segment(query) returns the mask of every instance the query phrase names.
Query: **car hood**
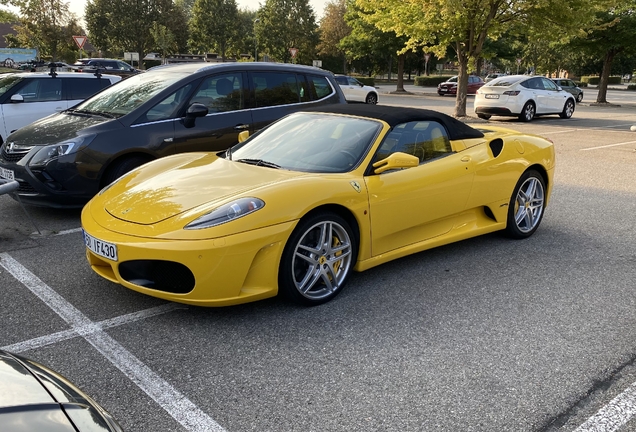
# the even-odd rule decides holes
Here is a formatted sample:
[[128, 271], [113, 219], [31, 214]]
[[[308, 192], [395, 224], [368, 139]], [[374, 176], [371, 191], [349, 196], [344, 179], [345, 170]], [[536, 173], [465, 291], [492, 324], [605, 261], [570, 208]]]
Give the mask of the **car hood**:
[[115, 184], [104, 194], [102, 207], [113, 217], [124, 221], [142, 225], [151, 225], [196, 208], [202, 205], [201, 214], [206, 213], [216, 207], [216, 203], [240, 195], [267, 185], [306, 175], [303, 173], [251, 165], [219, 158], [214, 153], [186, 153], [160, 159], [132, 172]]
[[8, 136], [7, 141], [15, 142], [21, 145], [32, 145], [55, 144], [76, 137], [79, 131], [89, 127], [103, 123], [107, 121], [118, 121], [103, 117], [91, 115], [85, 115], [66, 113], [57, 113], [50, 116], [46, 117], [17, 130], [17, 131]]

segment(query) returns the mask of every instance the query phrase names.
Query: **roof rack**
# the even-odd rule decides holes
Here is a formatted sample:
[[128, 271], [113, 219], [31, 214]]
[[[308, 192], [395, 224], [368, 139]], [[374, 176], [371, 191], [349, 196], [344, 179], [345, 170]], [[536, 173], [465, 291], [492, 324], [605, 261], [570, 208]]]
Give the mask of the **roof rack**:
[[57, 67], [55, 63], [52, 62], [48, 65], [50, 69], [49, 75], [55, 78], [57, 75], [56, 69]]
[[97, 67], [96, 67], [94, 75], [98, 78], [101, 78], [102, 76], [102, 70], [99, 66]]

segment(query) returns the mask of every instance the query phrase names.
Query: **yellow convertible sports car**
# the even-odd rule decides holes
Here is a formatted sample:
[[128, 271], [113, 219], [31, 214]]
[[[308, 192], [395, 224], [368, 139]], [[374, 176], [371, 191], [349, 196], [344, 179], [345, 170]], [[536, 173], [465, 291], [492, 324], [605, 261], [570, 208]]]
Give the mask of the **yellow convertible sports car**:
[[142, 293], [169, 300], [203, 306], [222, 306], [254, 301], [282, 294], [302, 304], [315, 305], [333, 299], [341, 290], [352, 270], [362, 271], [400, 257], [467, 238], [500, 230], [519, 240], [534, 234], [541, 221], [551, 192], [555, 162], [553, 143], [543, 138], [489, 125], [475, 128], [435, 111], [380, 106], [347, 104], [291, 114], [222, 153], [186, 153], [163, 158], [140, 167], [106, 187], [86, 205], [81, 215], [87, 258], [93, 270], [106, 279]]

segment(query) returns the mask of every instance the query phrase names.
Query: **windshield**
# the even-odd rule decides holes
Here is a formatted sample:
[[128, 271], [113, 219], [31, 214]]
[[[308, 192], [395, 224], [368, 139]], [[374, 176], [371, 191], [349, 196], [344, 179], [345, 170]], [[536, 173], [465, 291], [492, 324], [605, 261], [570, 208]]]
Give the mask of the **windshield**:
[[359, 164], [376, 137], [382, 126], [378, 121], [319, 113], [295, 113], [272, 125], [258, 134], [231, 149], [230, 156], [233, 161], [258, 164], [264, 166], [276, 166], [284, 169], [307, 172], [338, 173], [350, 171]]
[[156, 71], [138, 74], [124, 80], [115, 85], [109, 87], [100, 93], [76, 106], [73, 110], [88, 113], [96, 113], [109, 115], [115, 117], [120, 117], [130, 113], [139, 106], [146, 102], [163, 90], [178, 81], [191, 74], [188, 73], [179, 73], [163, 71]]
[[458, 82], [458, 76], [454, 76], [450, 78], [446, 81], [449, 82], [454, 83]]
[[4, 95], [6, 92], [16, 84], [20, 82], [23, 78], [19, 76], [11, 74], [0, 79], [0, 96]]

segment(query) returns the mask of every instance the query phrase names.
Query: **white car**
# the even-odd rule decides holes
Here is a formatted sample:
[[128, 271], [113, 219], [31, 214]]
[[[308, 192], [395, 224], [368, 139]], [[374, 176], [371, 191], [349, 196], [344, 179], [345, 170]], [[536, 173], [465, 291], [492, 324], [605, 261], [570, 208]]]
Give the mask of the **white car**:
[[345, 99], [349, 102], [361, 102], [369, 104], [377, 104], [379, 100], [377, 89], [363, 84], [353, 77], [342, 75], [336, 75], [335, 77], [337, 82], [340, 86], [345, 96]]
[[474, 100], [474, 111], [480, 119], [489, 119], [492, 115], [517, 117], [522, 121], [530, 121], [536, 116], [557, 114], [564, 119], [570, 119], [575, 109], [575, 100], [573, 96], [559, 87], [550, 79], [540, 76], [512, 75], [497, 78], [487, 83], [478, 90]]
[[113, 75], [101, 75], [67, 72], [54, 73], [38, 72], [0, 74], [0, 144], [4, 142], [8, 136], [16, 130], [44, 117], [67, 109], [81, 102], [88, 97], [121, 80], [121, 77]]

